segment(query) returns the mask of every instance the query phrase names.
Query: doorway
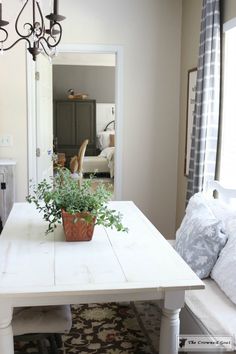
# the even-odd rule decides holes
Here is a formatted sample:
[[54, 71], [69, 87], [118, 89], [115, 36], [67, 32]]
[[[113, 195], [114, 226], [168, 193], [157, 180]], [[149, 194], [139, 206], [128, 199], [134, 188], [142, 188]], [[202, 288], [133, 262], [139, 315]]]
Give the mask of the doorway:
[[[116, 64], [115, 69], [115, 119], [116, 141], [115, 156], [114, 173], [115, 177], [114, 182], [114, 197], [117, 201], [122, 199], [122, 132], [123, 110], [123, 51], [122, 47], [116, 46], [85, 45], [84, 45], [63, 45], [58, 48], [58, 53], [64, 55], [68, 53], [95, 54], [114, 54]], [[31, 59], [27, 58], [28, 90], [28, 170], [29, 180], [37, 181], [37, 173], [38, 163], [36, 154], [37, 146], [37, 141], [36, 137], [37, 131], [37, 124], [34, 112], [35, 102], [35, 75], [34, 73], [35, 69]]]
[[53, 59], [53, 91], [54, 113], [53, 135], [54, 137], [54, 152], [58, 158], [58, 164], [70, 168], [71, 172], [76, 174], [78, 166], [76, 162], [79, 149], [84, 142], [88, 140], [82, 164], [84, 178], [89, 178], [93, 175], [92, 182], [92, 186], [97, 186], [98, 183], [102, 183], [112, 191], [114, 190], [114, 182], [115, 178], [114, 171], [115, 135], [115, 74], [116, 58], [114, 54], [76, 53], [60, 53]]

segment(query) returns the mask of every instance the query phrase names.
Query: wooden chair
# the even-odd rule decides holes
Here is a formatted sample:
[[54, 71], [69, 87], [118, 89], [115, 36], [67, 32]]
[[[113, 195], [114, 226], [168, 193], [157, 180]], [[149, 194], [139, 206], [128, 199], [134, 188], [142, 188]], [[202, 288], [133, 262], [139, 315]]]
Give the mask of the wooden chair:
[[70, 169], [72, 174], [72, 178], [74, 178], [78, 179], [79, 183], [79, 185], [81, 185], [83, 176], [83, 162], [85, 154], [86, 149], [89, 142], [89, 140], [87, 139], [85, 140], [84, 140], [79, 149], [78, 154], [78, 155], [71, 158], [70, 165]]
[[78, 172], [81, 173], [83, 172], [83, 162], [85, 154], [86, 149], [89, 142], [89, 140], [87, 139], [81, 144], [78, 154]]

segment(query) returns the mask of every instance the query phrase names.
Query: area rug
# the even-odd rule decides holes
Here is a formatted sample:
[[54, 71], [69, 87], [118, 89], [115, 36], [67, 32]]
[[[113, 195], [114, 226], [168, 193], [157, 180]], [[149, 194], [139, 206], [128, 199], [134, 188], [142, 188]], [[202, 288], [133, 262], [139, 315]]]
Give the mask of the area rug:
[[[139, 302], [137, 303], [110, 303], [104, 304], [72, 305], [73, 324], [70, 333], [62, 336], [63, 343], [63, 347], [60, 351], [60, 354], [155, 354], [158, 352], [159, 340], [160, 314], [157, 302]], [[18, 343], [18, 349], [20, 353], [37, 353], [37, 350], [33, 343]]]

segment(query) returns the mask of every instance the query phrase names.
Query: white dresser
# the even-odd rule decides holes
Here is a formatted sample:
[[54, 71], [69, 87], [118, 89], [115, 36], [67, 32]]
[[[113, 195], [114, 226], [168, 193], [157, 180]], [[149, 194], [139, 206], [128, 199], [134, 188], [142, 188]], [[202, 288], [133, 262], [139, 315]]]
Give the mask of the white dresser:
[[4, 159], [0, 159], [0, 217], [3, 227], [11, 210], [14, 202], [15, 200], [15, 167], [16, 163], [14, 160]]

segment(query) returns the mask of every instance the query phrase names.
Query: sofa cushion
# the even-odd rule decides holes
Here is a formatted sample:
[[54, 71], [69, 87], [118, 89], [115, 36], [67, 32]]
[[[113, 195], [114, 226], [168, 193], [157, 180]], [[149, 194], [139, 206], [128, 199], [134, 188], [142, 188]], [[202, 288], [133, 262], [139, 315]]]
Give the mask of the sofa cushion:
[[230, 301], [230, 300], [212, 279], [209, 278], [204, 280], [205, 288], [204, 290], [196, 290], [186, 291], [186, 295], [185, 302], [187, 308], [200, 323], [210, 334], [217, 335], [225, 335], [236, 336], [236, 305]]
[[194, 195], [190, 200], [183, 220], [180, 227], [177, 231], [175, 249], [189, 265], [196, 274], [201, 278], [205, 278], [209, 276], [212, 269], [222, 248], [223, 248], [226, 242], [226, 236], [222, 231], [222, 224], [214, 215], [206, 203], [201, 201], [198, 195]]
[[226, 232], [228, 235], [228, 241], [226, 245], [221, 252], [219, 257], [212, 271], [211, 276], [217, 283], [227, 296], [236, 304], [236, 218], [228, 220], [226, 224]]

